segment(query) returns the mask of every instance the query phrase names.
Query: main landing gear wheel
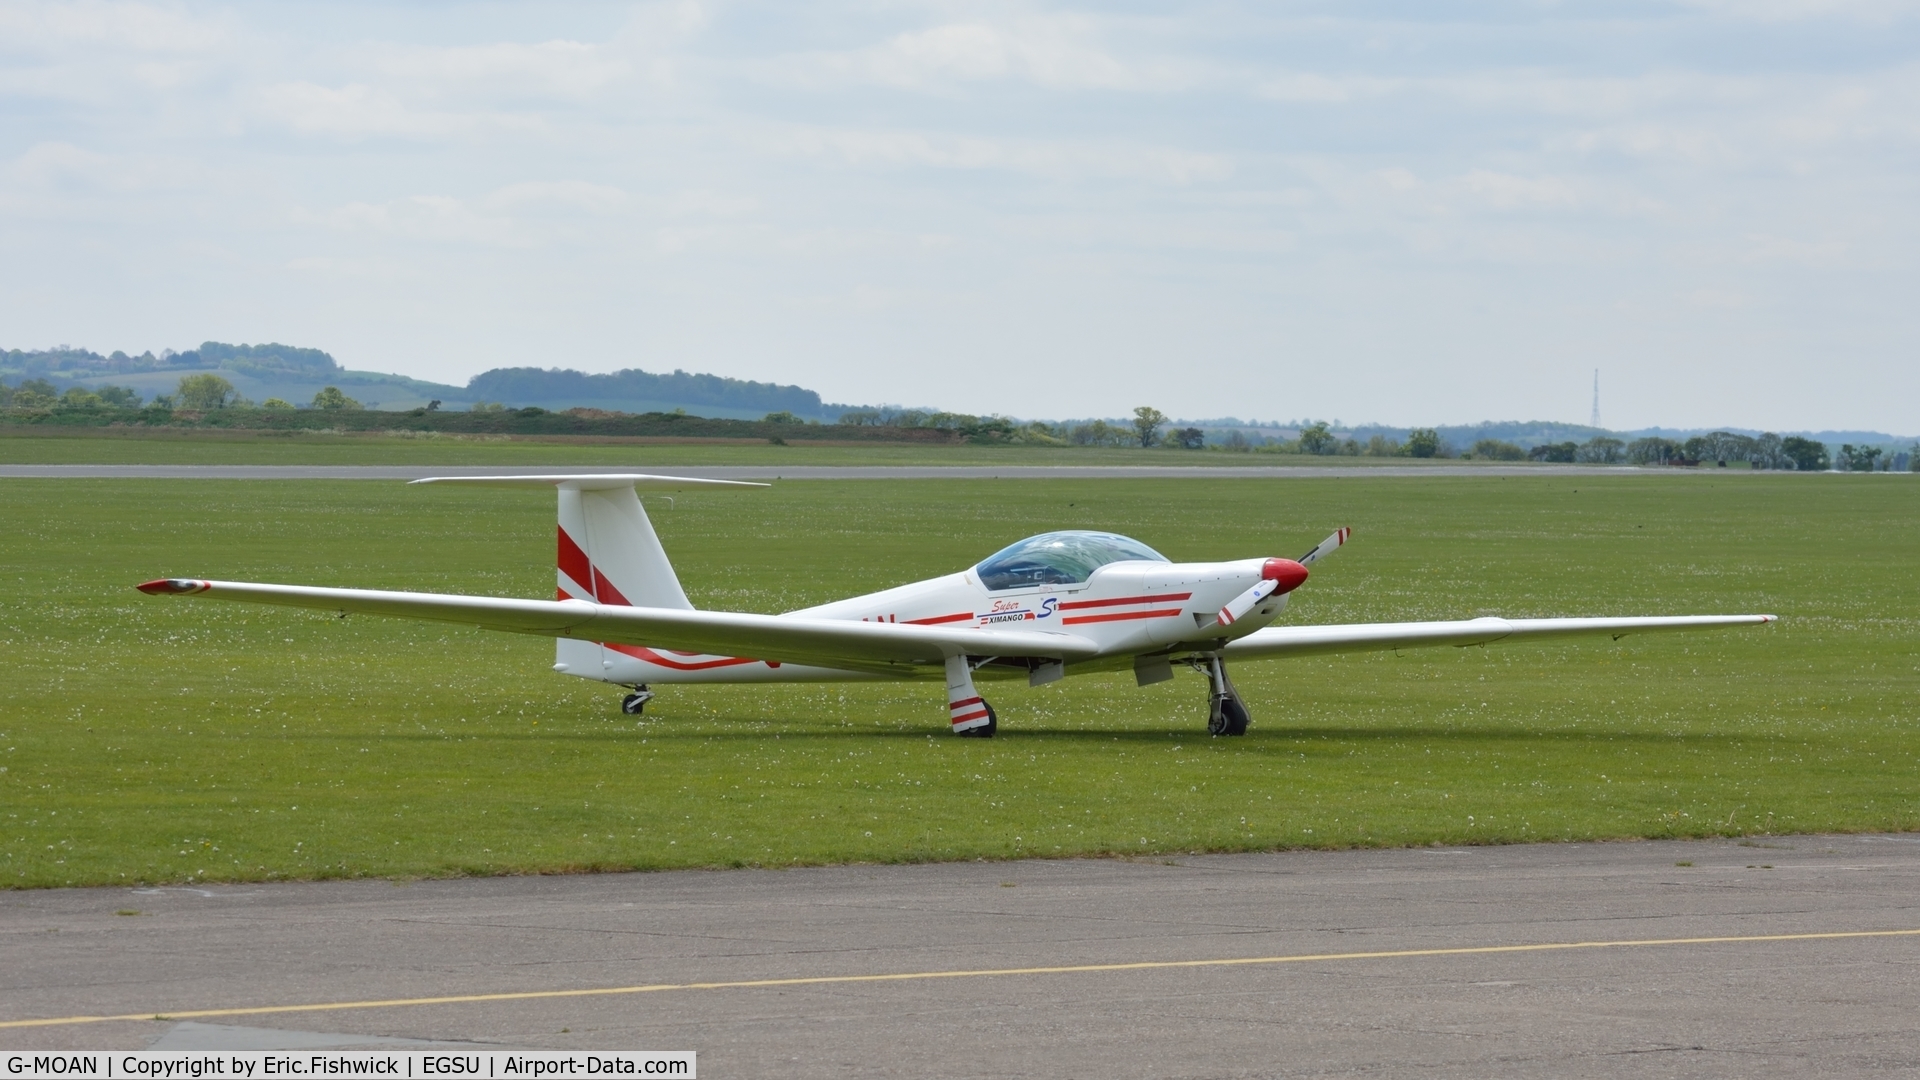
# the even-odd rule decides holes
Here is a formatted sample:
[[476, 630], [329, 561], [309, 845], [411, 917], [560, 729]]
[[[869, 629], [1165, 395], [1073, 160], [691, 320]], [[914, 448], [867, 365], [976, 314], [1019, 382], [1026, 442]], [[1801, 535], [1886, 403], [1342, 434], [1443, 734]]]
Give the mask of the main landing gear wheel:
[[984, 738], [992, 738], [997, 730], [997, 715], [992, 706], [983, 698], [980, 703], [987, 713], [986, 723], [966, 730], [955, 732], [959, 737]]
[[1210, 706], [1207, 730], [1213, 736], [1245, 736], [1250, 722], [1250, 716], [1243, 701], [1229, 679], [1221, 659], [1213, 657], [1208, 664], [1208, 673], [1211, 683]]
[[621, 703], [621, 710], [625, 715], [642, 715], [645, 704], [653, 699], [656, 694], [644, 686], [640, 686], [633, 692], [624, 697]]
[[1241, 699], [1236, 696], [1213, 697], [1207, 728], [1210, 734], [1216, 736], [1244, 736], [1251, 719]]

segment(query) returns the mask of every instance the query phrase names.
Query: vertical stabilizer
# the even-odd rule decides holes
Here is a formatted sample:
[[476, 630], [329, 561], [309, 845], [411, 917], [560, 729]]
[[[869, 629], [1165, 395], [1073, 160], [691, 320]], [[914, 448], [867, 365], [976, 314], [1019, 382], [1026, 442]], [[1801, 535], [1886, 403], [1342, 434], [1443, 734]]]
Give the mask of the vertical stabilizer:
[[[671, 490], [711, 486], [762, 487], [767, 485], [729, 481], [630, 474], [429, 478], [414, 483], [448, 483], [511, 487], [552, 486], [558, 493], [557, 597], [615, 605], [688, 610], [692, 608], [642, 505], [636, 489]], [[556, 670], [591, 677], [600, 677], [606, 662], [598, 643], [561, 637], [557, 639]]]
[[563, 482], [558, 488], [558, 586], [560, 595], [607, 604], [688, 610], [692, 608], [633, 487], [586, 490]]

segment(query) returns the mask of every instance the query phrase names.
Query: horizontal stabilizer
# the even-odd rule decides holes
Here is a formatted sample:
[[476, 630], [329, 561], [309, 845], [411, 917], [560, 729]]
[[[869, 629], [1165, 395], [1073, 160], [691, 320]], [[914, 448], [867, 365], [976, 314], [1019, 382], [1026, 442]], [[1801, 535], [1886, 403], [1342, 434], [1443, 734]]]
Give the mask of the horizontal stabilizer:
[[628, 488], [644, 491], [671, 491], [697, 487], [748, 487], [763, 488], [771, 485], [756, 482], [637, 474], [574, 474], [428, 477], [415, 480], [410, 484], [448, 483], [498, 487], [564, 487], [581, 491], [612, 490]]

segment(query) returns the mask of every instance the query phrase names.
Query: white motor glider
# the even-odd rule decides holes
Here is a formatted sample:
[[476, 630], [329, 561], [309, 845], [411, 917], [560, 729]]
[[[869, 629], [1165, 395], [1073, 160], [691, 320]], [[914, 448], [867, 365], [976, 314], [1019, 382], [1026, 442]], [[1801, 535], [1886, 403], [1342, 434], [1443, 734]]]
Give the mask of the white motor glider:
[[538, 600], [167, 578], [136, 586], [147, 594], [203, 597], [442, 621], [558, 638], [554, 671], [632, 688], [621, 706], [627, 714], [640, 714], [655, 684], [945, 678], [951, 731], [967, 736], [992, 736], [997, 715], [975, 687], [978, 678], [1022, 677], [1035, 687], [1070, 675], [1131, 668], [1140, 686], [1172, 679], [1176, 664], [1207, 674], [1211, 688], [1208, 730], [1215, 735], [1244, 735], [1250, 717], [1226, 672], [1226, 661], [1443, 645], [1470, 646], [1509, 640], [1710, 628], [1773, 622], [1773, 615], [1471, 620], [1271, 627], [1316, 561], [1344, 544], [1350, 530], [1341, 529], [1299, 559], [1258, 558], [1212, 563], [1173, 563], [1138, 540], [1102, 531], [1056, 531], [1029, 537], [960, 572], [782, 615], [698, 611], [689, 603], [636, 492], [758, 484], [630, 474], [430, 478], [412, 482], [558, 489], [558, 599]]

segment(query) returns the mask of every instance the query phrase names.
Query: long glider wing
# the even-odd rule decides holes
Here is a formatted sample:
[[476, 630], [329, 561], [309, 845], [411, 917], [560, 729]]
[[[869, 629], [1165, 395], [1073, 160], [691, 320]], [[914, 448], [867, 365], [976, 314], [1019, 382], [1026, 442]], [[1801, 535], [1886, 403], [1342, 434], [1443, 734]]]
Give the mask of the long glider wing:
[[636, 645], [816, 666], [867, 670], [886, 665], [942, 665], [949, 654], [1044, 658], [1069, 662], [1093, 657], [1099, 650], [1089, 639], [1066, 633], [850, 621], [735, 613], [603, 605], [579, 600], [528, 600], [461, 595], [349, 589], [187, 579], [161, 579], [137, 587], [153, 595], [181, 595], [458, 623], [485, 629]]
[[1460, 647], [1519, 640], [1605, 635], [1617, 638], [1628, 634], [1689, 630], [1771, 623], [1777, 616], [1760, 615], [1517, 619], [1486, 617], [1471, 620], [1274, 627], [1265, 628], [1229, 643], [1223, 653], [1229, 659], [1258, 659], [1450, 645]]

